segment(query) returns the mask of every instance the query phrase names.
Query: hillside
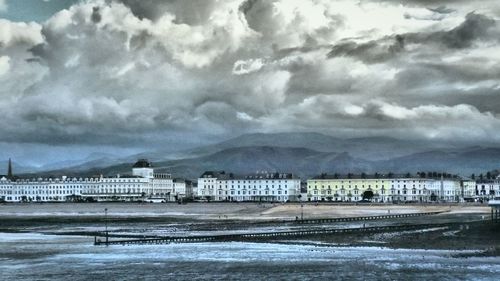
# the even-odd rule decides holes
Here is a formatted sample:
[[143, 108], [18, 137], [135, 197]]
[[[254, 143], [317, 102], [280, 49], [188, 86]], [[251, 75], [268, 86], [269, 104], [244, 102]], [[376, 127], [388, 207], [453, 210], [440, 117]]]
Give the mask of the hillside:
[[387, 137], [342, 138], [338, 138], [331, 136], [318, 133], [276, 133], [270, 134], [256, 133], [254, 134], [247, 134], [212, 145], [204, 146], [178, 153], [177, 157], [196, 157], [210, 154], [230, 148], [240, 147], [261, 146], [286, 147], [301, 147], [322, 152], [347, 152], [354, 157], [370, 160], [380, 160], [433, 149], [441, 149], [455, 146], [448, 144], [431, 143], [403, 140]]
[[[322, 152], [306, 148], [261, 146], [249, 146], [230, 148], [200, 157], [154, 162], [154, 166], [158, 171], [169, 172], [177, 177], [196, 178], [205, 170], [224, 170], [236, 173], [250, 173], [258, 171], [272, 171], [291, 172], [302, 177], [310, 177], [323, 172], [334, 173], [372, 173], [376, 172], [413, 173], [421, 171], [444, 171], [450, 173], [466, 175], [482, 173], [500, 167], [500, 148], [477, 148], [449, 151], [432, 151], [412, 154], [402, 157], [398, 157], [387, 160], [370, 161], [365, 159], [354, 157], [348, 153]], [[67, 169], [57, 170], [41, 173], [42, 175], [63, 176], [81, 175], [88, 176], [101, 174], [106, 175], [129, 174], [133, 162], [84, 170]]]

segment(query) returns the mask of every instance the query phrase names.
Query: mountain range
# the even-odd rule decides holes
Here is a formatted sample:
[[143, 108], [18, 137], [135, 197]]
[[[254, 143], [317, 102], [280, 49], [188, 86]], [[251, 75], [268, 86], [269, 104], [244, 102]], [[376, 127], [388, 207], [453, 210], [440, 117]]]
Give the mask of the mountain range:
[[290, 133], [260, 134], [243, 135], [223, 142], [182, 151], [172, 152], [157, 150], [120, 158], [112, 155], [94, 155], [86, 161], [80, 162], [60, 168], [40, 170], [25, 174], [24, 176], [84, 176], [130, 174], [132, 164], [139, 158], [147, 158], [153, 161], [154, 167], [159, 171], [172, 173], [176, 177], [195, 179], [206, 170], [224, 170], [236, 173], [251, 173], [259, 171], [278, 172], [291, 172], [302, 177], [309, 177], [322, 173], [389, 173], [410, 173], [436, 171], [465, 175], [473, 173], [483, 173], [500, 167], [500, 147], [462, 147], [456, 144], [402, 140], [388, 137], [376, 137], [343, 139], [317, 133]]

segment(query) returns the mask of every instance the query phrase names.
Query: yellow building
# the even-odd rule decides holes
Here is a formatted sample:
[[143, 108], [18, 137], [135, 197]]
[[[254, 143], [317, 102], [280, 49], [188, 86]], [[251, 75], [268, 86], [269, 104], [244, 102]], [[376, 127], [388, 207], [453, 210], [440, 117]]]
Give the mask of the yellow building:
[[426, 202], [438, 200], [441, 188], [449, 193], [450, 187], [459, 181], [453, 180], [440, 181], [435, 179], [406, 176], [395, 176], [391, 174], [387, 175], [356, 175], [348, 174], [347, 176], [322, 174], [307, 181], [307, 201], [331, 201], [354, 202], [362, 200], [364, 192], [370, 192], [370, 201], [375, 202]]
[[372, 201], [377, 202], [384, 202], [388, 200], [390, 185], [390, 179], [381, 178], [372, 176], [368, 177], [363, 175], [359, 176], [350, 175], [346, 176], [330, 175], [323, 175], [307, 180], [307, 192], [309, 201], [358, 201], [362, 199], [364, 191], [371, 191], [373, 195]]

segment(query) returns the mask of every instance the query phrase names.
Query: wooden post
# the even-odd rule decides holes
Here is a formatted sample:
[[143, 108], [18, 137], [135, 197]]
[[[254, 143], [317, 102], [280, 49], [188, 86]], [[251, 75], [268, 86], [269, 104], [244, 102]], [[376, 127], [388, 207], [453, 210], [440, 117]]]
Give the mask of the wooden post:
[[106, 208], [104, 209], [105, 213], [105, 231], [106, 239], [105, 237], [106, 245], [107, 247], [109, 242], [108, 237], [108, 232], [107, 217], [107, 213], [108, 209]]

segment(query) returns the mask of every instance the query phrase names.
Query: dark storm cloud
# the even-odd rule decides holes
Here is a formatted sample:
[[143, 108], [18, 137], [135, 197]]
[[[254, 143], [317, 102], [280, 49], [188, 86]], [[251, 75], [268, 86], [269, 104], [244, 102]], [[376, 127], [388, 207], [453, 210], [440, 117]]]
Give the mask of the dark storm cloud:
[[404, 51], [405, 39], [402, 35], [393, 36], [379, 40], [375, 40], [360, 44], [350, 41], [338, 44], [332, 47], [331, 51], [327, 54], [328, 58], [331, 58], [339, 56], [348, 56], [357, 57], [369, 63], [376, 63], [385, 61], [393, 58], [400, 52]]
[[[415, 43], [426, 44], [439, 42], [449, 48], [456, 48], [458, 49], [470, 47], [475, 40], [486, 39], [497, 39], [493, 36], [500, 34], [498, 31], [498, 24], [495, 20], [483, 15], [474, 13], [469, 13], [463, 23], [450, 31], [442, 32], [436, 32], [428, 34], [419, 34], [415, 33], [407, 35], [407, 39]], [[493, 34], [489, 32], [493, 30]]]
[[184, 23], [190, 25], [196, 25], [201, 24], [207, 21], [216, 3], [216, 0], [166, 0], [162, 1], [150, 0], [116, 0], [117, 2], [121, 2], [131, 9], [132, 13], [140, 19], [146, 18], [155, 21], [165, 15], [166, 12], [176, 16], [175, 22], [179, 23]]
[[258, 32], [265, 34], [274, 30], [269, 27], [272, 26], [274, 20], [273, 17], [273, 12], [272, 8], [275, 1], [251, 0], [247, 0], [242, 3], [239, 8], [242, 13], [244, 14], [250, 28]]
[[[404, 4], [411, 4], [416, 5], [421, 7], [423, 6], [436, 5], [436, 2], [439, 2], [439, 5], [448, 4], [456, 4], [460, 5], [461, 4], [471, 2], [468, 0], [441, 0], [437, 1], [433, 0], [406, 0]], [[364, 2], [384, 2], [401, 4], [401, 0], [361, 0]]]
[[430, 11], [442, 14], [448, 14], [453, 12], [456, 11], [456, 10], [448, 8], [445, 6], [440, 6], [436, 8], [428, 8]]
[[498, 22], [486, 16], [473, 13], [469, 13], [462, 24], [448, 31], [413, 33], [401, 34], [364, 43], [357, 43], [353, 41], [343, 42], [332, 47], [331, 51], [328, 55], [329, 58], [340, 56], [350, 56], [357, 57], [369, 63], [380, 62], [391, 59], [398, 53], [404, 51], [405, 44], [418, 44], [426, 46], [430, 46], [435, 45], [437, 49], [441, 46], [452, 49], [461, 49], [470, 47], [475, 41], [482, 40], [490, 40], [497, 41], [500, 34]]
[[100, 13], [99, 12], [99, 7], [94, 7], [93, 10], [91, 18], [94, 23], [99, 23], [101, 21], [102, 17]]

